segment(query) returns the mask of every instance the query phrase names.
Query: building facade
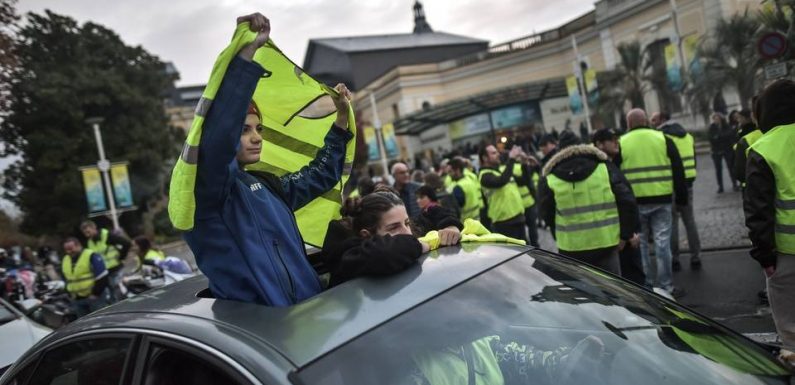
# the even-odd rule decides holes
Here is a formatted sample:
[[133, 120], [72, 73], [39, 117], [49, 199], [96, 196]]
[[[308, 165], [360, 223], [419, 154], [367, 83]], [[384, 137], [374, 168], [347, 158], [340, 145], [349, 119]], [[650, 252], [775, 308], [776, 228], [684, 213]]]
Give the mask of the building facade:
[[[585, 120], [585, 113], [572, 111], [566, 81], [574, 75], [577, 63], [598, 73], [615, 69], [621, 62], [616, 48], [623, 43], [638, 41], [643, 49], [654, 51], [664, 67], [667, 55], [672, 54], [669, 45], [677, 46], [677, 35], [682, 43], [702, 39], [722, 19], [746, 10], [755, 11], [761, 4], [755, 0], [601, 0], [596, 2], [595, 9], [557, 28], [493, 46], [484, 51], [454, 59], [427, 64], [397, 66], [361, 88], [355, 94], [357, 110], [363, 121], [372, 120], [371, 93], [376, 101], [376, 108], [381, 121], [395, 126], [402, 159], [411, 159], [429, 151], [448, 150], [485, 139], [500, 142], [502, 133], [562, 130], [568, 128], [577, 132]], [[704, 122], [679, 101], [661, 101], [657, 93], [650, 88], [643, 98], [649, 111], [669, 110], [690, 129], [702, 129]], [[738, 104], [737, 94], [728, 89], [724, 96], [730, 108]], [[621, 123], [618, 115], [598, 125], [615, 127]], [[578, 47], [579, 59], [575, 56], [573, 39]], [[691, 60], [683, 50], [684, 62]]]

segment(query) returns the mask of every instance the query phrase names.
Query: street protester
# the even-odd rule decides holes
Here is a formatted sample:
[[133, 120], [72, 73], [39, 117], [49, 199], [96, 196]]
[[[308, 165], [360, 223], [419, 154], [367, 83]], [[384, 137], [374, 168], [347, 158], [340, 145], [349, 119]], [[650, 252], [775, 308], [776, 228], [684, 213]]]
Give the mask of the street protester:
[[782, 354], [789, 362], [795, 364], [795, 291], [795, 165], [795, 95], [795, 83], [791, 80], [779, 80], [768, 86], [761, 94], [756, 104], [759, 127], [763, 134], [749, 149], [746, 170], [746, 189], [744, 197], [744, 211], [752, 247], [749, 254], [761, 265], [767, 278], [768, 295], [775, 325], [784, 347]]
[[129, 240], [104, 228], [98, 229], [96, 223], [90, 220], [86, 220], [80, 224], [80, 229], [87, 241], [87, 247], [97, 253], [102, 257], [108, 272], [108, 284], [110, 288], [111, 301], [116, 302], [122, 299], [122, 295], [119, 287], [122, 277], [124, 267], [123, 262], [126, 258], [131, 245]]
[[[687, 205], [688, 199], [684, 168], [679, 152], [675, 144], [661, 132], [651, 128], [645, 112], [641, 109], [633, 109], [628, 112], [626, 119], [629, 131], [620, 138], [619, 153], [614, 160], [630, 184], [638, 204], [641, 222], [641, 255], [648, 286], [658, 285], [663, 290], [675, 297], [685, 294], [682, 290], [673, 286], [672, 273], [671, 247], [670, 242], [672, 222], [672, 201], [681, 206]], [[649, 236], [653, 237], [657, 267], [656, 277], [651, 276], [651, 254], [649, 250]]]
[[711, 153], [714, 164], [718, 186], [718, 193], [724, 193], [723, 174], [722, 166], [725, 161], [730, 176], [733, 189], [737, 192], [738, 188], [736, 178], [734, 173], [732, 156], [733, 152], [732, 148], [735, 142], [736, 132], [730, 126], [723, 115], [718, 112], [714, 112], [711, 116], [711, 123], [708, 130], [709, 140], [711, 147]]
[[63, 244], [65, 254], [62, 260], [62, 272], [66, 282], [66, 289], [73, 299], [73, 307], [76, 315], [80, 317], [100, 309], [108, 304], [106, 300], [106, 292], [109, 282], [109, 275], [101, 255], [89, 248], [83, 248], [82, 244], [74, 237], [68, 237]]
[[[384, 276], [394, 274], [412, 266], [421, 255], [431, 249], [427, 243], [419, 241], [411, 231], [411, 223], [402, 199], [387, 187], [378, 187], [375, 192], [360, 198], [347, 199], [341, 211], [343, 219], [329, 224], [329, 230], [326, 235], [322, 252], [323, 262], [330, 272], [329, 286], [332, 287], [357, 277], [368, 276]], [[439, 232], [450, 233], [442, 237], [443, 245], [452, 245], [460, 242], [460, 233], [456, 227]]]
[[518, 184], [528, 184], [529, 175], [525, 166], [522, 175], [517, 181], [514, 177], [514, 164], [525, 156], [521, 148], [515, 146], [510, 150], [506, 164], [501, 164], [500, 154], [494, 145], [489, 145], [482, 148], [479, 153], [481, 168], [479, 172], [479, 179], [482, 191], [486, 199], [487, 212], [493, 232], [517, 239], [526, 240], [524, 208]]
[[255, 51], [267, 43], [271, 29], [270, 21], [260, 13], [237, 18], [237, 23], [249, 23], [249, 28], [258, 33], [253, 42], [242, 47], [229, 65], [214, 100], [206, 114], [201, 137], [195, 193], [196, 201], [195, 226], [184, 235], [201, 270], [208, 277], [211, 291], [216, 298], [258, 303], [271, 306], [289, 306], [321, 292], [321, 286], [316, 272], [308, 262], [304, 245], [293, 212], [335, 186], [341, 179], [345, 158], [346, 144], [353, 136], [348, 130], [348, 106], [351, 94], [342, 83], [334, 87], [339, 96], [332, 96], [337, 112], [336, 119], [315, 159], [297, 172], [278, 177], [265, 172], [247, 172], [243, 167], [260, 161], [263, 142], [262, 135], [263, 127], [259, 109], [252, 99], [257, 83], [267, 70], [253, 60]]
[[638, 226], [638, 208], [633, 194], [628, 182], [613, 163], [609, 161], [607, 155], [593, 146], [579, 144], [579, 139], [575, 136], [573, 141], [564, 145], [562, 140], [557, 154], [551, 158], [543, 168], [538, 190], [538, 197], [541, 216], [552, 230], [561, 254], [599, 267], [616, 274], [621, 274], [619, 252], [625, 248], [633, 237]]
[[693, 270], [701, 267], [701, 261], [700, 257], [701, 245], [693, 209], [693, 185], [697, 176], [695, 150], [695, 139], [680, 124], [672, 120], [668, 112], [658, 112], [652, 115], [652, 125], [659, 130], [676, 145], [683, 163], [688, 194], [688, 204], [684, 206], [676, 205], [673, 210], [672, 215], [673, 220], [671, 242], [672, 246], [672, 271], [681, 271], [679, 236], [679, 218], [681, 218], [686, 230], [690, 254], [690, 265]]
[[429, 231], [436, 230], [444, 230], [442, 234], [454, 234], [458, 233], [463, 229], [463, 225], [454, 211], [440, 204], [437, 194], [437, 190], [428, 184], [423, 185], [415, 192], [417, 203], [420, 208], [420, 214], [416, 217], [412, 219], [415, 233], [420, 234], [425, 234]]

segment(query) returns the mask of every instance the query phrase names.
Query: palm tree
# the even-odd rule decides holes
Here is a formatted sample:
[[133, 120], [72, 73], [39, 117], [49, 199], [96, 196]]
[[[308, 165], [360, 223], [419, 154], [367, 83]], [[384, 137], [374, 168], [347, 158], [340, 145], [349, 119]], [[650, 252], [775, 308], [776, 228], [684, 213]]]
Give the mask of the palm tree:
[[714, 86], [713, 82], [733, 86], [739, 94], [741, 106], [746, 109], [756, 89], [756, 76], [761, 66], [761, 62], [756, 53], [756, 37], [760, 27], [760, 22], [746, 12], [732, 16], [729, 20], [720, 20], [712, 33], [711, 39], [702, 44], [700, 51], [705, 73], [712, 79], [700, 86]]
[[627, 101], [632, 108], [645, 108], [644, 96], [648, 90], [648, 82], [647, 70], [649, 66], [646, 52], [642, 50], [639, 41], [618, 44], [617, 49], [620, 60], [619, 65], [613, 70], [599, 73], [598, 80], [600, 87], [600, 93], [597, 111], [604, 121], [612, 121], [611, 116], [618, 111], [624, 112]]

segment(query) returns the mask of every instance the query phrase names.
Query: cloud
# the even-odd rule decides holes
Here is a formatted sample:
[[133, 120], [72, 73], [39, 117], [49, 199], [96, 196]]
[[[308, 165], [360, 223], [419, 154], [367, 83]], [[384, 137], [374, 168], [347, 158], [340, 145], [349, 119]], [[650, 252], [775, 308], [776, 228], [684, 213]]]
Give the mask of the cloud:
[[[127, 44], [140, 45], [163, 60], [174, 62], [181, 76], [180, 85], [205, 83], [217, 54], [228, 42], [233, 31], [236, 17], [259, 10], [271, 19], [273, 28], [272, 37], [286, 54], [298, 63], [302, 63], [309, 39], [336, 36], [349, 36], [411, 32], [413, 27], [412, 0], [376, 0], [364, 1], [342, 0], [300, 0], [255, 2], [239, 0], [204, 1], [186, 0], [151, 1], [145, 0], [129, 0], [110, 3], [100, 0], [26, 0], [17, 4], [19, 13], [30, 11], [41, 13], [45, 8], [69, 16], [83, 22], [90, 20], [116, 31]], [[584, 13], [593, 8], [592, 1], [582, 0], [445, 0], [427, 0], [423, 3], [428, 21], [435, 31], [443, 31], [488, 40], [493, 44], [504, 42], [555, 27]]]

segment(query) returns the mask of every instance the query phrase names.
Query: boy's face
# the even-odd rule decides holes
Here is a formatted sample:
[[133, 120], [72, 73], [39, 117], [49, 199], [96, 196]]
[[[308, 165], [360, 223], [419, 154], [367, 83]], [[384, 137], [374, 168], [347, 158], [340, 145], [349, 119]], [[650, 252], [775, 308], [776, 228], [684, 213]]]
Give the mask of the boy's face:
[[247, 114], [243, 130], [240, 139], [240, 146], [237, 153], [236, 160], [242, 165], [246, 165], [255, 163], [259, 161], [262, 148], [262, 141], [261, 132], [264, 126], [261, 126], [259, 116], [252, 114]]
[[422, 195], [418, 195], [416, 199], [419, 207], [421, 208], [419, 209], [425, 209], [431, 202], [430, 198], [426, 196]]

